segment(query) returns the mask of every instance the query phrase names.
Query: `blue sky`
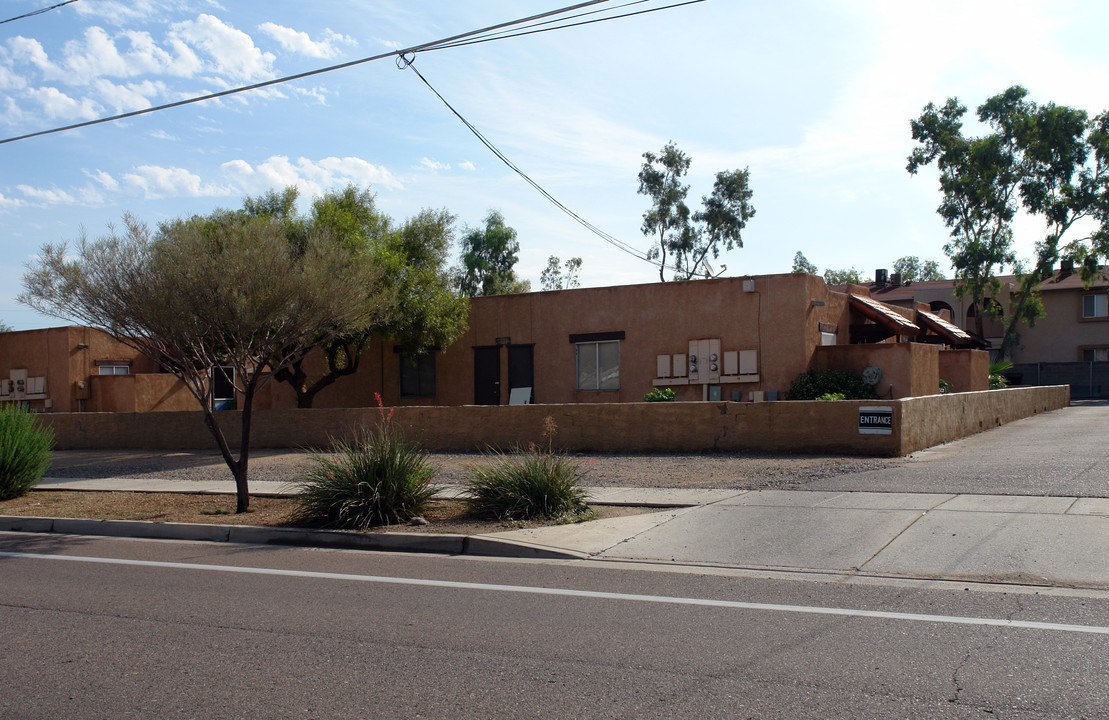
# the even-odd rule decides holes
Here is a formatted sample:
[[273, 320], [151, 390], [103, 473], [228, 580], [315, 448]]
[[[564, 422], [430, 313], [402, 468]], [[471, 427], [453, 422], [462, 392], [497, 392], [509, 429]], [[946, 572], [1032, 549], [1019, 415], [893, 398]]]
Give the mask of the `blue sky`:
[[[908, 124], [926, 103], [956, 96], [971, 108], [1014, 83], [1028, 86], [1035, 101], [1073, 105], [1095, 113], [1109, 108], [1108, 4], [1097, 2], [834, 2], [710, 0], [704, 3], [583, 27], [419, 54], [415, 65], [442, 94], [516, 164], [572, 210], [616, 237], [645, 251], [651, 242], [639, 230], [647, 199], [636, 192], [641, 155], [673, 140], [692, 157], [690, 199], [709, 193], [716, 170], [750, 167], [756, 214], [743, 234], [744, 248], [723, 254], [715, 265], [729, 275], [787, 272], [798, 249], [820, 268], [856, 267], [868, 274], [906, 254], [940, 260], [947, 232], [934, 210], [940, 201], [933, 172], [912, 177], [903, 169], [913, 145]], [[489, 209], [498, 209], [518, 232], [522, 250], [517, 271], [535, 285], [549, 255], [583, 257], [582, 285], [594, 286], [657, 281], [657, 269], [607, 244], [562, 214], [488, 152], [415, 76], [387, 59], [249, 93], [0, 146], [0, 320], [19, 329], [61, 324], [15, 303], [24, 269], [42, 244], [76, 239], [82, 226], [94, 237], [128, 211], [149, 222], [240, 205], [243, 196], [296, 183], [305, 198], [351, 182], [374, 189], [380, 208], [399, 220], [427, 207], [450, 209], [464, 225], [479, 225]], [[0, 25], [0, 139], [372, 56], [560, 7], [556, 2], [521, 0], [219, 3], [211, 0], [83, 0], [48, 13]], [[1, 0], [0, 20], [51, 5], [57, 0]], [[1017, 223], [1017, 247], [1028, 256], [1040, 226], [1023, 219]]]

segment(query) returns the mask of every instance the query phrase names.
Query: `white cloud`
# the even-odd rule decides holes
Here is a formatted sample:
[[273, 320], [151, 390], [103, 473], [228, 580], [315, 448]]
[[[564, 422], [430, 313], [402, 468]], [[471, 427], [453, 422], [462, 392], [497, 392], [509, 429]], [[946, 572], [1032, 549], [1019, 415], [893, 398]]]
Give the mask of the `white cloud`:
[[119, 191], [120, 187], [119, 182], [109, 174], [103, 171], [98, 170], [94, 172], [85, 170], [85, 173], [89, 178], [107, 190], [113, 192]]
[[254, 194], [295, 184], [303, 195], [309, 197], [322, 194], [327, 188], [343, 186], [350, 183], [400, 189], [404, 186], [385, 168], [354, 157], [329, 157], [316, 161], [302, 157], [293, 162], [286, 156], [272, 156], [260, 164], [253, 165], [241, 159], [226, 162], [221, 167], [228, 178], [240, 186], [243, 192]]
[[156, 139], [168, 141], [176, 141], [180, 139], [162, 129], [158, 129], [153, 131], [147, 132], [149, 136]]
[[16, 187], [23, 195], [33, 201], [48, 204], [71, 204], [75, 202], [73, 196], [64, 191], [56, 189], [43, 189], [21, 184]]
[[259, 30], [276, 40], [285, 50], [316, 58], [330, 58], [338, 56], [341, 51], [336, 45], [340, 44], [357, 44], [353, 38], [336, 33], [329, 29], [325, 30], [323, 40], [313, 41], [307, 33], [270, 22], [259, 25]]
[[136, 167], [134, 172], [123, 174], [123, 181], [128, 189], [140, 192], [146, 200], [163, 198], [218, 196], [231, 194], [233, 189], [204, 183], [199, 176], [181, 168], [169, 168], [149, 165]]
[[314, 99], [321, 105], [327, 105], [327, 89], [322, 87], [302, 88], [295, 86], [288, 86], [295, 94], [300, 96]]
[[445, 170], [449, 170], [451, 165], [433, 160], [427, 157], [421, 158], [420, 164], [425, 167], [434, 171]]
[[22, 76], [15, 73], [7, 67], [0, 65], [0, 90], [18, 90], [26, 86], [26, 81]]
[[250, 36], [208, 14], [200, 14], [196, 19], [172, 24], [170, 32], [170, 40], [178, 40], [202, 51], [207, 55], [209, 69], [235, 80], [244, 81], [273, 77], [272, 65], [275, 56], [256, 47]]
[[100, 78], [93, 83], [93, 88], [104, 103], [114, 108], [118, 112], [149, 108], [153, 105], [152, 99], [158, 95], [165, 92], [165, 84], [152, 82], [148, 80], [140, 83], [130, 83], [123, 85], [117, 85], [106, 79]]
[[125, 2], [117, 0], [98, 0], [94, 2], [82, 2], [73, 6], [79, 15], [102, 18], [114, 24], [122, 24], [128, 21], [140, 20], [151, 16], [161, 9], [160, 4], [147, 0], [129, 0]]
[[461, 163], [457, 166], [461, 169], [468, 171], [475, 171], [476, 169], [475, 165], [470, 161], [465, 161]]
[[378, 38], [373, 38], [373, 41], [383, 46], [393, 50], [398, 50], [403, 47], [401, 43], [395, 41], [391, 41]]
[[43, 87], [30, 90], [25, 94], [31, 99], [40, 105], [48, 118], [55, 119], [59, 118], [70, 119], [96, 119], [100, 114], [100, 106], [88, 98], [77, 100], [72, 98], [53, 87]]
[[0, 210], [9, 210], [21, 207], [26, 204], [24, 201], [17, 198], [6, 197], [3, 193], [0, 193]]

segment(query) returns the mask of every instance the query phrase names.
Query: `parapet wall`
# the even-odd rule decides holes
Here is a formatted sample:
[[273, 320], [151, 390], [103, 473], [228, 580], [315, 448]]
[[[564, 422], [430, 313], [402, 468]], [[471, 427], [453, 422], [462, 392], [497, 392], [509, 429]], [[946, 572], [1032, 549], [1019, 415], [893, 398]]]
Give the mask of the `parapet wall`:
[[[1027, 416], [1064, 407], [1069, 403], [1067, 386], [1010, 389], [874, 401], [723, 403], [704, 402], [434, 407], [397, 407], [391, 419], [431, 451], [470, 451], [545, 443], [545, 428], [554, 423], [554, 446], [573, 452], [712, 452], [763, 451], [884, 456], [904, 455]], [[200, 449], [216, 447], [199, 412], [158, 412], [154, 413], [58, 413], [41, 415], [41, 419], [54, 427], [58, 449]], [[256, 410], [253, 415], [252, 448], [294, 448], [327, 447], [331, 438], [349, 438], [361, 428], [374, 427], [383, 417], [377, 408]], [[859, 429], [860, 406], [889, 407], [891, 414], [890, 434], [862, 434]], [[219, 412], [220, 423], [233, 446], [238, 444], [240, 414], [236, 411]]]

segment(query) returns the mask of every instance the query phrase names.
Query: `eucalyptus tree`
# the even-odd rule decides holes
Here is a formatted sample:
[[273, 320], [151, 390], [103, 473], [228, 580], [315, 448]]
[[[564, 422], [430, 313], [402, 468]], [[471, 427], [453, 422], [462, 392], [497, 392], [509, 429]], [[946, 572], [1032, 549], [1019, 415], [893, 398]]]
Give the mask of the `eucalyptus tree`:
[[681, 181], [691, 167], [691, 159], [671, 141], [658, 154], [646, 152], [642, 155], [645, 160], [638, 175], [639, 185], [638, 193], [650, 197], [653, 206], [643, 215], [642, 233], [655, 239], [647, 258], [658, 261], [660, 280], [666, 281], [665, 271], [671, 267], [674, 279], [687, 279], [711, 276], [707, 261], [710, 254], [715, 260], [721, 251], [742, 247], [741, 232], [756, 212], [750, 201], [753, 194], [749, 187], [749, 169], [716, 172], [712, 194], [702, 197], [702, 209], [693, 213], [686, 202], [689, 186]]
[[[1030, 101], [1026, 88], [1014, 86], [986, 100], [977, 110], [977, 119], [991, 130], [981, 137], [965, 137], [961, 121], [968, 109], [952, 97], [941, 108], [930, 103], [911, 124], [913, 138], [920, 144], [910, 155], [907, 170], [912, 174], [935, 161], [943, 199], [937, 211], [951, 230], [951, 240], [944, 248], [954, 267], [957, 296], [970, 296], [976, 307], [976, 332], [982, 333], [984, 313], [998, 312], [1001, 289], [997, 276], [1007, 265], [1015, 271], [1017, 279], [1000, 355], [1009, 355], [1019, 341], [1018, 323], [1033, 323], [1044, 314], [1036, 287], [1050, 276], [1053, 265], [1061, 256], [1079, 261], [1087, 281], [1109, 250], [1109, 113], [1090, 119], [1085, 110]], [[1019, 210], [1044, 218], [1045, 232], [1036, 244], [1036, 258], [1030, 265], [1018, 263], [1012, 248], [1012, 221]], [[1085, 236], [1067, 238], [1083, 219], [1093, 219], [1094, 230]]]

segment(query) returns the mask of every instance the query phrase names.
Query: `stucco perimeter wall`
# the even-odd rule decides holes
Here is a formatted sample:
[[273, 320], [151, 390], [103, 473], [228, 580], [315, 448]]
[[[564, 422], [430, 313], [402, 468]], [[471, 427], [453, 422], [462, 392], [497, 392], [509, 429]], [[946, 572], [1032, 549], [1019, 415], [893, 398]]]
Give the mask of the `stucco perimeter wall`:
[[[902, 455], [1025, 416], [1065, 406], [1068, 401], [1066, 386], [941, 395], [889, 401], [726, 403], [620, 403], [509, 406], [397, 407], [392, 418], [431, 451], [470, 451], [542, 443], [547, 417], [555, 424], [554, 446], [574, 452], [731, 452], [750, 450], [883, 456]], [[104, 448], [194, 449], [215, 447], [199, 412], [163, 412], [155, 413], [58, 413], [40, 416], [53, 425], [59, 449]], [[382, 417], [376, 408], [259, 410], [254, 413], [253, 448], [326, 447], [333, 437], [349, 437], [361, 428], [375, 426]], [[858, 432], [859, 406], [875, 404], [892, 407], [893, 425], [891, 435], [863, 435]], [[233, 445], [238, 443], [239, 412], [220, 412], [220, 421]]]
[[951, 441], [1034, 414], [1060, 409], [1069, 405], [1069, 386], [1030, 387], [918, 397], [901, 399], [900, 454], [904, 455], [939, 444]]

